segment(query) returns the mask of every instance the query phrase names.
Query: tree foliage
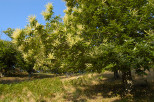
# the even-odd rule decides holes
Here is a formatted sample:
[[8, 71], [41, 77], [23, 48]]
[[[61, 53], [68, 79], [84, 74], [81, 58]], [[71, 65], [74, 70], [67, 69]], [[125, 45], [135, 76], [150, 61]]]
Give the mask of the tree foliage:
[[2, 32], [4, 33], [9, 37], [12, 39], [12, 35], [14, 31], [14, 29], [10, 28], [9, 28], [6, 30]]
[[[23, 29], [16, 29], [14, 32], [13, 29], [9, 29], [5, 32], [8, 36], [12, 35], [13, 41], [21, 52], [26, 63], [28, 63], [30, 69], [41, 69], [45, 70], [49, 69], [55, 72], [62, 72], [71, 71], [75, 72], [80, 71], [95, 71], [100, 72], [103, 70], [108, 70], [115, 71], [120, 70], [122, 73], [123, 84], [130, 84], [131, 76], [131, 71], [134, 70], [139, 74], [146, 74], [145, 71], [150, 69], [153, 65], [154, 57], [154, 42], [153, 23], [154, 4], [153, 0], [139, 0], [135, 1], [131, 0], [70, 0], [64, 0], [67, 7], [65, 11], [65, 15], [63, 19], [63, 23], [59, 16], [54, 16], [53, 5], [50, 3], [46, 5], [46, 10], [42, 14], [46, 22], [46, 25], [39, 24], [35, 16], [29, 16], [28, 20], [29, 22], [27, 26]], [[125, 85], [125, 89], [130, 86]]]
[[[60, 42], [64, 40], [63, 37], [62, 33], [63, 31], [63, 25], [59, 16], [53, 16], [53, 7], [51, 3], [48, 3], [46, 6], [46, 11], [42, 12], [42, 16], [43, 15], [46, 22], [45, 26], [39, 23], [38, 22], [35, 16], [29, 16], [29, 19], [28, 17], [29, 24], [23, 29], [16, 29], [13, 33], [12, 38], [13, 38], [12, 42], [17, 45], [19, 51], [20, 50], [22, 52], [24, 60], [28, 63], [29, 67], [29, 70], [35, 69], [40, 70], [48, 70], [52, 68], [54, 69], [55, 66], [59, 67], [59, 65], [60, 61], [57, 61], [63, 56], [60, 56], [60, 53], [63, 53], [62, 50], [65, 45]], [[57, 56], [59, 59], [55, 59]], [[62, 49], [59, 51], [57, 50]]]
[[17, 60], [16, 55], [17, 55], [17, 51], [12, 43], [7, 41], [0, 40], [0, 72], [4, 74], [7, 74], [9, 71], [14, 69], [16, 64], [17, 64]]
[[[91, 70], [100, 72], [104, 69], [113, 70], [118, 70], [122, 71], [122, 75], [123, 83], [128, 84], [124, 86], [127, 90], [130, 86], [132, 78], [131, 77], [131, 70], [135, 70], [139, 74], [145, 74], [145, 70], [149, 70], [153, 64], [154, 52], [153, 54], [154, 47], [152, 43], [154, 34], [153, 31], [153, 18], [154, 8], [153, 6], [154, 2], [151, 0], [139, 0], [135, 1], [131, 0], [90, 0], [92, 1], [86, 0], [66, 0], [67, 9], [65, 11], [66, 14], [64, 18], [64, 23], [67, 27], [67, 30], [73, 38], [79, 37], [76, 43], [83, 41], [89, 43], [88, 47], [91, 48], [86, 52], [89, 52], [89, 64], [91, 64]], [[83, 40], [79, 40], [79, 38], [82, 39]]]
[[[132, 64], [134, 63], [142, 57], [146, 59], [146, 57], [150, 60], [143, 62], [152, 63], [152, 59], [151, 59], [153, 56], [152, 52], [153, 48], [150, 43], [152, 42], [153, 38], [153, 3], [151, 0], [140, 0], [136, 2], [137, 1], [128, 0], [130, 1], [122, 0], [118, 1], [114, 0], [94, 0], [90, 1], [80, 0], [65, 0], [67, 5], [67, 7], [66, 14], [64, 18], [64, 22], [67, 26], [68, 32], [70, 31], [73, 37], [74, 36], [80, 36], [80, 40], [81, 39], [89, 43], [92, 50], [93, 55], [95, 58], [97, 54], [99, 58], [100, 57], [105, 58], [106, 61], [102, 61], [104, 62], [108, 62], [104, 65], [113, 64], [112, 66], [118, 65], [117, 66], [121, 65], [121, 67], [117, 67], [121, 70], [124, 70], [131, 67], [133, 68], [144, 66], [142, 65]], [[145, 56], [141, 55], [143, 54], [138, 54], [138, 57], [133, 55], [137, 55], [136, 52], [140, 53], [144, 50], [139, 47], [140, 46], [144, 46], [147, 45], [148, 49], [146, 48], [149, 51], [143, 53], [148, 53], [149, 56]], [[80, 28], [78, 33], [78, 28]], [[147, 33], [149, 31], [152, 33]], [[102, 64], [104, 63], [99, 63]], [[143, 64], [146, 65], [148, 64]]]

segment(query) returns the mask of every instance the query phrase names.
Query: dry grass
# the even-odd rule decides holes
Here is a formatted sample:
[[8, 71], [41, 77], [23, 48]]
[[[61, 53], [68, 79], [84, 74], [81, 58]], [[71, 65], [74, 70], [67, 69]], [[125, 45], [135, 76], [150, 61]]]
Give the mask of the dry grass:
[[[114, 80], [113, 77], [113, 73], [111, 72], [104, 72], [103, 74], [93, 73], [68, 76], [64, 75], [55, 77], [55, 75], [51, 74], [34, 74], [30, 79], [28, 76], [20, 77], [8, 77], [0, 78], [0, 82], [3, 84], [0, 84], [0, 102], [8, 102], [9, 99], [13, 102], [44, 102], [154, 102], [154, 83], [153, 85], [154, 76], [153, 78], [154, 72], [152, 71], [146, 77], [144, 76], [137, 76], [133, 74], [133, 76], [135, 84], [134, 88], [131, 94], [125, 97], [122, 96], [123, 92], [123, 89], [121, 84], [121, 80]], [[47, 92], [46, 93], [47, 90], [52, 90]], [[60, 78], [60, 81], [59, 79], [55, 78]], [[145, 81], [147, 78], [147, 82]], [[38, 89], [37, 91], [37, 87], [39, 87]], [[7, 93], [7, 91], [9, 92], [11, 93]], [[57, 83], [53, 82], [56, 81]], [[60, 90], [58, 89], [61, 88]], [[16, 93], [15, 95], [13, 94]]]
[[[135, 83], [134, 88], [131, 94], [132, 95], [125, 96], [124, 98], [123, 94], [123, 90], [121, 82], [121, 80], [114, 80], [113, 77], [113, 73], [111, 72], [106, 72], [102, 74], [97, 74], [91, 75], [93, 74], [88, 74], [87, 76], [90, 80], [84, 78], [84, 76], [81, 77], [77, 80], [73, 78], [71, 81], [72, 82], [71, 86], [69, 85], [67, 85], [68, 88], [66, 92], [66, 100], [72, 102], [154, 102], [154, 85], [152, 79], [153, 81], [154, 77], [150, 76], [153, 72], [150, 73], [146, 78], [144, 77], [146, 76], [140, 76], [140, 79], [144, 78], [146, 79], [147, 77], [148, 83], [148, 84], [144, 81], [140, 82], [139, 78], [139, 76], [134, 76]], [[81, 85], [78, 83], [82, 83]], [[149, 77], [151, 80], [148, 79]], [[80, 80], [81, 78], [82, 80], [82, 81]], [[84, 85], [83, 83], [84, 81]], [[101, 77], [102, 76], [104, 77]]]

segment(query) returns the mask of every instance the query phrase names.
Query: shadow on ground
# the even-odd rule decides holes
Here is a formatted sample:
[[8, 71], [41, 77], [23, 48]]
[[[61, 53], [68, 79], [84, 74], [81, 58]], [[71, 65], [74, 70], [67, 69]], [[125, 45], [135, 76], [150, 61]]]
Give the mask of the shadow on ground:
[[33, 76], [32, 74], [30, 78], [28, 74], [24, 74], [16, 76], [10, 77], [4, 77], [0, 78], [0, 84], [8, 84], [19, 83], [25, 81], [30, 81], [38, 79], [48, 78], [52, 78], [56, 76], [57, 75], [51, 74], [39, 74], [41, 73], [37, 74], [39, 73], [34, 73]]
[[[124, 96], [123, 90], [123, 86], [122, 86], [120, 78], [119, 80], [114, 80], [112, 77], [113, 73], [112, 75], [108, 74], [104, 75], [104, 79], [106, 80], [97, 80], [100, 82], [96, 84], [80, 85], [82, 86], [73, 85], [75, 90], [73, 93], [66, 93], [65, 97], [64, 98], [69, 101], [76, 102], [92, 102], [98, 99], [99, 97], [99, 101], [102, 100], [101, 102], [135, 102], [154, 102], [154, 84], [144, 84], [146, 83], [135, 84], [133, 89], [130, 95]], [[109, 100], [104, 100], [104, 99], [108, 99]], [[92, 99], [93, 101], [91, 101]]]
[[74, 77], [80, 76], [83, 74], [67, 74], [69, 75], [63, 74], [54, 74], [40, 73], [36, 73], [32, 74], [29, 78], [29, 76], [30, 75], [26, 74], [13, 75], [9, 77], [4, 77], [0, 78], [0, 84], [8, 84], [19, 83], [25, 81], [30, 81], [38, 79], [51, 78], [56, 77], [60, 77], [60, 79], [65, 79], [63, 80], [68, 79], [70, 79]]
[[[70, 92], [71, 89], [65, 91], [63, 98], [67, 101], [66, 102], [105, 102], [154, 102], [154, 84], [150, 83], [138, 83], [136, 80], [136, 84], [134, 86], [133, 90], [130, 95], [124, 97], [123, 94], [123, 88], [121, 83], [121, 79], [117, 80], [114, 80], [113, 77], [113, 73], [104, 73], [103, 76], [103, 78], [97, 78], [102, 76], [102, 74], [97, 75], [96, 78], [98, 80], [93, 79], [95, 82], [79, 85], [73, 84], [73, 91]], [[68, 77], [63, 75], [63, 76], [51, 74], [44, 74], [38, 73], [40, 74], [33, 74], [30, 79], [28, 76], [29, 75], [18, 77], [8, 77], [0, 78], [0, 83], [2, 84], [6, 84], [19, 83], [23, 81], [29, 81], [37, 79], [50, 78], [52, 78], [56, 76], [60, 77], [61, 79], [65, 79], [75, 80], [71, 78], [73, 77], [68, 78]], [[76, 77], [80, 76], [81, 75], [76, 75]], [[103, 101], [100, 101], [101, 100]]]

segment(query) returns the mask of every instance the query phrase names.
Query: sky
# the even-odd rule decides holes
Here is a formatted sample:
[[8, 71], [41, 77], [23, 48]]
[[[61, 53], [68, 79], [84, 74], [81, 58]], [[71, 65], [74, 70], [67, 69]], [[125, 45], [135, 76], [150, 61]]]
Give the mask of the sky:
[[0, 39], [6, 40], [10, 40], [10, 38], [6, 36], [6, 35], [1, 32], [5, 30], [8, 28], [23, 28], [28, 24], [27, 20], [28, 16], [33, 15], [35, 15], [39, 23], [44, 24], [45, 24], [45, 22], [42, 15], [41, 16], [41, 12], [45, 10], [45, 5], [50, 2], [51, 3], [52, 3], [54, 7], [53, 12], [54, 10], [54, 15], [61, 15], [62, 18], [64, 15], [63, 10], [66, 8], [65, 3], [64, 1], [60, 0], [0, 0]]

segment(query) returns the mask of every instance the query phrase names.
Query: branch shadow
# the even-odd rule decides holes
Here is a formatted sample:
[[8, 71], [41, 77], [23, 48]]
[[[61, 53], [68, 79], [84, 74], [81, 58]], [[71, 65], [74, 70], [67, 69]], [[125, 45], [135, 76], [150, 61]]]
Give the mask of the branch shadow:
[[55, 77], [57, 75], [52, 74], [54, 75], [50, 74], [52, 75], [48, 74], [50, 75], [38, 73], [35, 73], [31, 75], [31, 76], [30, 78], [28, 74], [21, 75], [10, 77], [6, 77], [0, 78], [0, 84], [15, 84], [20, 83], [26, 81], [30, 81], [38, 79], [51, 78]]
[[63, 79], [69, 78], [82, 75], [83, 74], [74, 74], [66, 76], [65, 74], [54, 74], [40, 73], [34, 73], [30, 76], [30, 78], [28, 74], [18, 74], [12, 75], [8, 77], [4, 77], [0, 78], [0, 84], [15, 84], [20, 83], [26, 81], [30, 81], [38, 79], [50, 78], [57, 77], [61, 77], [59, 78]]
[[[76, 90], [72, 93], [66, 93], [65, 99], [69, 100], [67, 101], [78, 102], [87, 102], [89, 100], [97, 100], [97, 97], [101, 98], [102, 100], [105, 99], [112, 99], [109, 101], [112, 102], [131, 102], [129, 101], [136, 102], [154, 102], [154, 85], [152, 84], [153, 85], [140, 84], [134, 85], [134, 87], [130, 95], [124, 96], [124, 92], [123, 87], [121, 83], [121, 79], [115, 80], [112, 77], [112, 75], [107, 74], [105, 78], [105, 80], [96, 80], [99, 82], [96, 84], [88, 84], [77, 86], [79, 85], [73, 85], [73, 86], [75, 89]], [[117, 99], [113, 99], [111, 98], [118, 97], [120, 97]]]

